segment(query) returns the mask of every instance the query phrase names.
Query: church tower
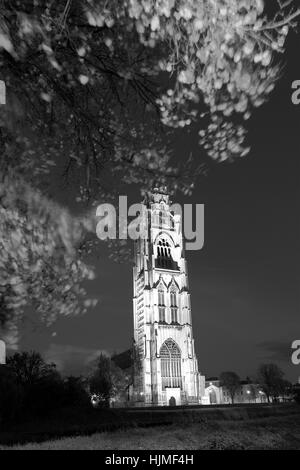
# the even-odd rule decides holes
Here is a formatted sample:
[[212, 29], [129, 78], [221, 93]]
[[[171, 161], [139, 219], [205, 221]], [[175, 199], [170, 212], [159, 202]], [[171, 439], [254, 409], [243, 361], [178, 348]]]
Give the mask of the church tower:
[[165, 189], [156, 189], [144, 199], [142, 215], [144, 224], [147, 228], [147, 237], [141, 238], [135, 241], [134, 252], [135, 262], [133, 270], [134, 293], [133, 302], [134, 326], [134, 381], [130, 400], [137, 406], [199, 404], [204, 393], [204, 377], [199, 374], [193, 339], [190, 297], [188, 281], [187, 264], [185, 257], [180, 216], [173, 213], [169, 196]]

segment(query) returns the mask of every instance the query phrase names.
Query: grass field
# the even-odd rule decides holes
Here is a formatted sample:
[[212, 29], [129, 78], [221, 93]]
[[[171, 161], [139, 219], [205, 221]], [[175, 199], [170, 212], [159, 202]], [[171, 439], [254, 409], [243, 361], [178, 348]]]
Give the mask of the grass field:
[[210, 420], [200, 423], [172, 424], [168, 426], [155, 426], [147, 428], [133, 428], [122, 431], [96, 433], [89, 436], [81, 436], [64, 438], [57, 440], [52, 440], [41, 443], [31, 443], [23, 445], [17, 445], [10, 447], [0, 446], [1, 450], [7, 449], [20, 450], [119, 450], [138, 450], [142, 449], [157, 450], [208, 450], [212, 449], [221, 450], [234, 449], [238, 450], [271, 449], [289, 449], [300, 450], [300, 413], [287, 416], [277, 416], [239, 421], [227, 420], [218, 421]]

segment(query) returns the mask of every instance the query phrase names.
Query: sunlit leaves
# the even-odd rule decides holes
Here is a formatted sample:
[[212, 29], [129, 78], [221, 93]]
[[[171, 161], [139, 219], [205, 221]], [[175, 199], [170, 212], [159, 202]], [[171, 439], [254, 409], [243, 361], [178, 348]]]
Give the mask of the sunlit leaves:
[[[136, 139], [131, 138], [129, 125], [134, 119], [136, 103], [148, 105], [147, 111], [159, 108], [161, 121], [165, 127], [183, 129], [196, 123], [199, 128], [203, 128], [202, 115], [211, 116], [211, 123], [216, 118], [233, 122], [250, 118], [254, 108], [260, 106], [267, 100], [275, 85], [279, 72], [275, 53], [284, 51], [285, 41], [291, 25], [287, 7], [282, 7], [275, 19], [265, 17], [263, 0], [126, 0], [122, 1], [85, 0], [66, 6], [49, 2], [30, 2], [25, 14], [19, 1], [15, 0], [15, 12], [9, 2], [5, 2], [7, 22], [3, 17], [1, 22], [2, 48], [23, 62], [22, 77], [26, 89], [22, 99], [31, 101], [32, 110], [52, 115], [52, 122], [61, 119], [62, 125], [53, 130], [60, 142], [64, 156], [69, 156], [68, 169], [81, 165], [80, 174], [85, 176], [87, 187], [99, 183], [97, 171], [104, 166], [119, 169], [120, 145], [122, 140], [124, 161], [128, 161], [128, 155], [138, 152], [146, 156], [141, 143], [145, 142], [145, 149], [151, 145], [146, 118]], [[15, 71], [9, 69], [8, 88], [17, 88]], [[38, 133], [45, 131], [42, 120], [33, 122]], [[157, 159], [161, 161], [163, 149], [156, 146]], [[66, 150], [65, 142], [76, 142], [76, 147]], [[138, 171], [132, 178], [137, 183], [142, 171]], [[123, 182], [128, 182], [128, 172], [123, 172]], [[49, 107], [41, 109], [40, 100]], [[140, 167], [145, 169], [147, 162], [146, 158]], [[151, 80], [157, 78], [155, 89]], [[168, 82], [166, 91], [161, 85]], [[211, 135], [211, 128], [207, 128], [207, 135]], [[293, 13], [292, 2], [288, 2]], [[132, 164], [129, 173], [133, 175]], [[233, 135], [230, 130], [228, 140]]]
[[206, 129], [199, 132], [200, 138], [200, 143], [205, 149], [208, 155], [215, 160], [222, 162], [227, 160], [231, 161], [237, 157], [244, 157], [249, 153], [250, 148], [245, 147], [244, 143], [246, 135], [246, 131], [243, 126], [234, 124], [232, 122], [224, 121], [220, 118], [214, 117], [209, 125]]
[[[154, 2], [150, 1], [128, 0], [129, 14], [134, 20], [142, 43], [151, 47], [158, 46], [163, 43], [168, 44], [168, 54], [158, 64], [161, 71], [171, 73], [175, 79], [174, 92], [161, 96], [158, 101], [161, 109], [163, 123], [172, 127], [184, 127], [201, 118], [204, 106], [213, 119], [218, 117], [223, 120], [235, 114], [240, 114], [248, 120], [254, 108], [264, 103], [273, 89], [278, 75], [278, 66], [272, 64], [274, 57], [274, 51], [283, 51], [289, 28], [288, 19], [284, 27], [278, 27], [264, 16], [264, 2], [260, 0], [211, 0], [207, 1], [187, 0], [170, 1], [162, 0]], [[224, 125], [222, 129], [222, 136], [228, 128], [228, 139], [234, 138], [231, 127]], [[210, 136], [216, 125], [212, 124], [205, 134]], [[231, 146], [236, 150], [242, 150], [234, 139]], [[224, 160], [226, 155], [222, 152], [218, 159]], [[199, 143], [206, 144], [204, 135]], [[220, 148], [217, 145], [213, 154]], [[284, 24], [284, 12], [281, 19]]]
[[74, 218], [65, 210], [43, 197], [20, 179], [14, 180], [7, 178], [0, 185], [0, 299], [2, 318], [2, 324], [7, 324], [17, 326], [23, 315], [25, 306], [32, 308], [42, 321], [48, 325], [52, 323], [60, 316], [76, 315], [85, 311], [87, 307], [85, 295], [85, 291], [82, 286], [83, 280], [93, 279], [93, 271], [80, 260], [77, 249], [85, 228], [83, 222]]

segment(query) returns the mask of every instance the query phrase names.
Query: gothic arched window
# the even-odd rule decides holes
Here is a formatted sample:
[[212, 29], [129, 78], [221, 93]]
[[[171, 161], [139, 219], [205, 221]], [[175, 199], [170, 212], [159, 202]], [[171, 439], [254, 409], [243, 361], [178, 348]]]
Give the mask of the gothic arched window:
[[161, 365], [161, 369], [162, 387], [163, 391], [166, 387], [178, 387], [182, 388], [181, 362], [181, 353], [179, 348], [175, 341], [170, 338], [164, 342], [160, 349]]

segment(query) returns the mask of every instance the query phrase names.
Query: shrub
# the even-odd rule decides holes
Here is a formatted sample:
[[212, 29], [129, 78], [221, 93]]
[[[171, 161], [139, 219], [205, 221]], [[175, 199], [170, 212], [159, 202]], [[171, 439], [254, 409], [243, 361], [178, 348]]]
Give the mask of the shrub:
[[70, 376], [65, 379], [64, 384], [64, 404], [70, 406], [87, 406], [91, 404], [90, 399], [85, 381], [82, 377], [78, 377]]
[[47, 415], [54, 410], [63, 406], [65, 395], [64, 384], [59, 374], [52, 374], [39, 380], [27, 388], [24, 403], [28, 412], [34, 416], [43, 416]]
[[300, 389], [296, 391], [294, 397], [294, 398], [296, 402], [296, 403], [300, 405]]
[[24, 391], [21, 385], [17, 383], [10, 369], [6, 366], [0, 366], [0, 426], [3, 422], [5, 423], [13, 421], [17, 418], [22, 408], [24, 397]]

